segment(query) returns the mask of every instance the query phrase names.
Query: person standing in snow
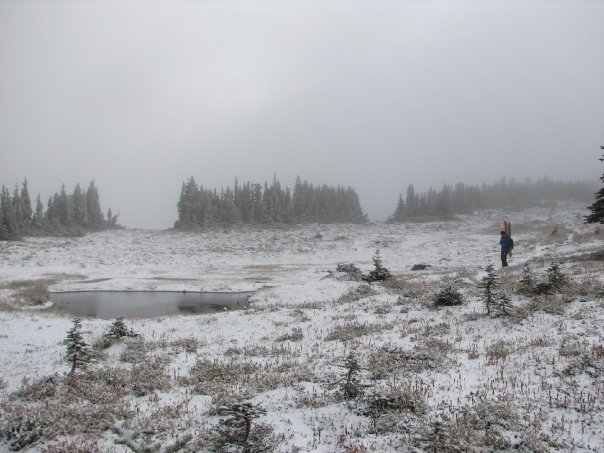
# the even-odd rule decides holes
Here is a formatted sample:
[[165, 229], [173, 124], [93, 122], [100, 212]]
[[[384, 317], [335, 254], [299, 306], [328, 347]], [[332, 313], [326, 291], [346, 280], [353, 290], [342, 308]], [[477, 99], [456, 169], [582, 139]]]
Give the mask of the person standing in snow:
[[513, 240], [505, 231], [501, 231], [500, 245], [501, 247], [501, 257], [502, 267], [508, 267], [507, 258], [511, 252], [513, 248]]

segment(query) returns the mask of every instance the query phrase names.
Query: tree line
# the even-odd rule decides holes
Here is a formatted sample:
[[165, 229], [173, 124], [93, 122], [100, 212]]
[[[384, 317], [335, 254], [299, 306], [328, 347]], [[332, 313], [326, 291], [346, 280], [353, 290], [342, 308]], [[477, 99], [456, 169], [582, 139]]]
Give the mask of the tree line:
[[85, 191], [77, 183], [72, 193], [67, 193], [64, 183], [60, 191], [49, 198], [45, 209], [39, 194], [36, 199], [35, 206], [32, 205], [29, 193], [27, 179], [25, 179], [21, 186], [17, 184], [12, 192], [4, 185], [0, 194], [0, 240], [13, 240], [25, 236], [48, 235], [80, 235], [88, 232], [120, 227], [117, 223], [118, 215], [114, 215], [109, 208], [105, 216], [101, 209], [98, 191], [93, 180]]
[[241, 185], [236, 178], [233, 188], [229, 186], [219, 192], [215, 189], [209, 189], [197, 184], [194, 178], [190, 177], [183, 185], [177, 206], [179, 219], [175, 222], [175, 229], [190, 229], [223, 225], [236, 225], [243, 224], [262, 225], [275, 223], [288, 224], [331, 223], [365, 223], [367, 219], [361, 208], [358, 196], [352, 187], [333, 187], [325, 185], [315, 186], [297, 177], [293, 190], [288, 187], [283, 188], [275, 176], [270, 186], [267, 182], [263, 184], [247, 182]]
[[542, 205], [548, 202], [569, 200], [586, 201], [593, 197], [594, 184], [579, 181], [573, 182], [554, 181], [545, 177], [533, 182], [529, 180], [522, 182], [503, 179], [494, 184], [470, 185], [459, 183], [453, 186], [445, 184], [439, 192], [431, 188], [427, 192], [417, 193], [412, 183], [408, 186], [405, 197], [400, 193], [396, 208], [393, 214], [389, 217], [388, 221], [394, 222], [418, 221], [435, 219], [444, 220], [451, 219], [457, 214], [467, 214], [477, 211], [489, 209], [500, 209], [519, 210]]

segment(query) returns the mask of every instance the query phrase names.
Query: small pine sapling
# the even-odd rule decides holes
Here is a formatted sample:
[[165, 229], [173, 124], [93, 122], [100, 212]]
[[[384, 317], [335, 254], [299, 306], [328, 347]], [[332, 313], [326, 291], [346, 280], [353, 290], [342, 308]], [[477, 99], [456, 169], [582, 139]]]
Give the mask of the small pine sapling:
[[463, 295], [456, 289], [451, 286], [453, 285], [446, 285], [436, 296], [434, 302], [435, 306], [448, 306], [463, 305]]
[[496, 303], [495, 308], [501, 313], [505, 315], [511, 314], [510, 313], [513, 308], [513, 305], [510, 297], [504, 293], [503, 293], [501, 294], [500, 294], [496, 301]]
[[374, 267], [374, 269], [365, 277], [365, 281], [369, 282], [382, 281], [390, 279], [393, 277], [390, 271], [383, 265], [379, 250], [376, 251], [372, 259]]
[[520, 291], [524, 294], [532, 294], [535, 289], [535, 279], [531, 269], [528, 263], [525, 263], [520, 281], [520, 286], [521, 284]]
[[566, 276], [561, 272], [559, 264], [557, 261], [554, 261], [547, 270], [547, 275], [548, 283], [553, 291], [557, 292], [561, 290], [562, 286], [566, 283]]
[[560, 291], [566, 282], [566, 277], [561, 271], [558, 262], [554, 261], [546, 271], [547, 275], [547, 281], [538, 283], [535, 287], [534, 294], [550, 294], [555, 293]]
[[258, 418], [266, 414], [265, 410], [259, 406], [248, 403], [235, 403], [227, 406], [223, 406], [218, 409], [218, 414], [226, 416], [219, 421], [219, 425], [215, 430], [218, 436], [217, 445], [222, 452], [224, 447], [236, 447], [234, 451], [251, 452], [265, 452], [272, 451], [280, 443], [282, 439], [274, 436], [272, 425], [253, 422]]
[[63, 343], [67, 348], [66, 361], [72, 366], [69, 374], [73, 374], [76, 369], [85, 369], [89, 363], [94, 362], [94, 354], [90, 346], [84, 341], [81, 329], [81, 321], [78, 317], [72, 320], [74, 326], [67, 332], [67, 336]]
[[110, 327], [108, 331], [103, 335], [106, 339], [113, 340], [118, 340], [125, 337], [138, 337], [139, 335], [130, 329], [128, 329], [124, 321], [124, 317], [117, 317]]
[[485, 268], [487, 275], [482, 278], [481, 282], [477, 286], [483, 290], [483, 299], [487, 312], [487, 314], [491, 315], [491, 310], [497, 301], [498, 291], [501, 286], [500, 280], [494, 269], [493, 265], [491, 264]]
[[345, 368], [345, 375], [336, 383], [340, 385], [340, 389], [344, 398], [349, 399], [354, 399], [363, 395], [364, 389], [370, 385], [362, 384], [360, 378], [360, 373], [362, 369], [354, 354], [350, 353], [347, 357], [345, 363], [342, 367]]

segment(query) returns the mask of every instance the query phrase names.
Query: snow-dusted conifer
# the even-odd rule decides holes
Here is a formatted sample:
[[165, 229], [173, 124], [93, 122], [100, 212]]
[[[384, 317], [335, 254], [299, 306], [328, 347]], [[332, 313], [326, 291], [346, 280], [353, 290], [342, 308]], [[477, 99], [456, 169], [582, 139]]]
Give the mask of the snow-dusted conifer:
[[528, 263], [525, 263], [523, 270], [522, 276], [520, 280], [521, 287], [521, 291], [526, 294], [530, 294], [534, 291], [535, 285], [535, 279]]
[[136, 337], [139, 335], [127, 327], [124, 321], [124, 317], [117, 317], [114, 321], [109, 328], [107, 332], [103, 335], [105, 338], [110, 340], [115, 339], [115, 340], [120, 339], [124, 337]]
[[72, 375], [76, 369], [85, 369], [88, 364], [94, 361], [94, 356], [91, 347], [84, 341], [81, 329], [81, 320], [78, 318], [74, 318], [72, 328], [67, 332], [67, 336], [63, 343], [67, 348], [66, 361], [72, 365], [70, 372]]
[[368, 282], [383, 281], [392, 278], [391, 272], [383, 265], [379, 250], [376, 251], [372, 259], [374, 268], [367, 276], [365, 280]]
[[481, 282], [477, 286], [483, 290], [483, 299], [487, 313], [487, 314], [491, 314], [492, 308], [497, 301], [498, 291], [501, 286], [500, 280], [494, 269], [493, 265], [489, 264], [485, 269], [487, 275], [482, 278]]
[[[588, 207], [592, 213], [585, 217], [586, 223], [594, 224], [595, 223], [604, 224], [604, 186], [595, 195], [595, 200], [593, 204]], [[604, 182], [604, 173], [600, 178], [601, 181]], [[604, 161], [604, 156], [598, 160]], [[604, 146], [599, 147], [604, 150]]]

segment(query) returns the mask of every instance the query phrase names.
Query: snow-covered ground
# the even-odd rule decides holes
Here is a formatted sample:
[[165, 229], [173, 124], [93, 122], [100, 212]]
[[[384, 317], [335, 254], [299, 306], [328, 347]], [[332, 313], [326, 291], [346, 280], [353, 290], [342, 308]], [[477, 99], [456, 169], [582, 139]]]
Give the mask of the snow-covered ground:
[[[418, 224], [319, 225], [285, 228], [235, 228], [196, 233], [141, 230], [108, 231], [79, 238], [34, 238], [0, 244], [0, 389], [2, 400], [0, 452], [18, 444], [31, 451], [92, 451], [132, 451], [136, 445], [163, 452], [181, 438], [184, 451], [217, 451], [214, 428], [221, 425], [218, 407], [242, 400], [259, 406], [267, 412], [253, 423], [280, 440], [274, 452], [476, 451], [513, 448], [523, 451], [604, 451], [604, 322], [602, 258], [591, 256], [601, 251], [604, 242], [582, 218], [586, 210], [575, 204], [510, 213], [478, 213], [455, 221]], [[205, 315], [176, 315], [153, 319], [129, 319], [126, 324], [142, 337], [113, 344], [90, 369], [97, 376], [128, 374], [126, 379], [110, 400], [101, 402], [89, 395], [90, 377], [81, 372], [79, 397], [72, 396], [63, 341], [73, 322], [69, 317], [30, 303], [36, 282], [52, 291], [105, 290], [256, 291], [247, 310]], [[478, 286], [487, 265], [493, 264], [515, 308], [510, 316], [487, 316]], [[517, 290], [526, 262], [539, 280], [555, 261], [570, 281], [561, 294], [526, 297]], [[376, 250], [396, 279], [390, 284], [356, 282], [327, 276], [338, 264], [352, 263], [368, 273]], [[515, 249], [508, 269], [499, 270], [498, 234], [504, 217], [512, 220]], [[449, 283], [465, 296], [464, 305], [436, 309], [432, 305], [435, 295]], [[83, 319], [86, 342], [97, 343], [113, 321]], [[358, 361], [358, 395], [345, 397], [342, 380], [350, 369], [349, 356]], [[413, 264], [428, 264], [427, 270], [411, 271]], [[148, 382], [150, 387], [140, 391], [137, 380]], [[70, 421], [57, 425], [56, 416]]]

